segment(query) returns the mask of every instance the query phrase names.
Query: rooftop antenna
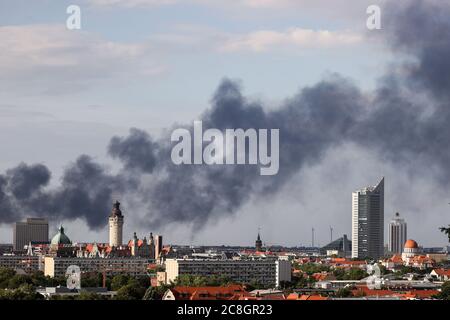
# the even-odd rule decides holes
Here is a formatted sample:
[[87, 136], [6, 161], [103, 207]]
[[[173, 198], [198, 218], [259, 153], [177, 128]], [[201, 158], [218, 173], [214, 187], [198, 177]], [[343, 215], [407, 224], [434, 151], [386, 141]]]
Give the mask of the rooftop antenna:
[[312, 247], [314, 247], [314, 228], [312, 228]]
[[330, 242], [334, 241], [333, 240], [333, 229], [331, 225], [330, 227]]

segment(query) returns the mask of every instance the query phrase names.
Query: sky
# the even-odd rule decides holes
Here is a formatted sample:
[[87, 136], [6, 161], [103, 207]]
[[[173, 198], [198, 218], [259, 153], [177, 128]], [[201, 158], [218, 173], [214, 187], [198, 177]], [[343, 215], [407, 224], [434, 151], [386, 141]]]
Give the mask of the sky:
[[[168, 138], [168, 130], [176, 124], [190, 125], [210, 108], [216, 91], [225, 77], [238, 82], [246, 98], [257, 102], [268, 112], [276, 110], [298, 95], [302, 88], [313, 86], [325, 78], [338, 74], [368, 95], [375, 90], [382, 76], [399, 60], [408, 59], [385, 44], [386, 28], [370, 31], [366, 28], [367, 7], [372, 4], [384, 5], [384, 1], [348, 0], [327, 1], [321, 0], [130, 0], [40, 1], [0, 0], [0, 174], [21, 163], [46, 165], [52, 172], [48, 188], [58, 187], [65, 170], [82, 154], [87, 154], [113, 172], [121, 169], [120, 162], [108, 155], [108, 145], [112, 136], [126, 136], [131, 128], [138, 128], [163, 141]], [[324, 245], [330, 241], [330, 226], [335, 237], [351, 234], [351, 192], [366, 186], [375, 185], [383, 175], [386, 180], [385, 224], [398, 210], [408, 223], [408, 236], [424, 246], [444, 246], [447, 240], [437, 228], [448, 223], [448, 193], [430, 174], [411, 174], [375, 151], [352, 142], [344, 142], [328, 148], [316, 158], [294, 172], [267, 197], [258, 192], [252, 193], [231, 212], [219, 212], [202, 224], [191, 225], [173, 220], [149, 226], [142, 222], [148, 209], [121, 198], [125, 218], [124, 239], [130, 239], [135, 230], [141, 238], [151, 232], [163, 234], [165, 243], [253, 245], [259, 227], [263, 242], [269, 245], [311, 245], [311, 228], [315, 228], [316, 244]], [[56, 233], [57, 225], [62, 224], [72, 241], [86, 242], [90, 241], [107, 242], [107, 213], [103, 224], [92, 229], [85, 219], [59, 217], [51, 220], [50, 234]], [[73, 3], [81, 8], [81, 30], [66, 29], [66, 8]], [[12, 242], [12, 224], [0, 224], [0, 242]], [[22, 217], [28, 216], [29, 212], [19, 212]]]

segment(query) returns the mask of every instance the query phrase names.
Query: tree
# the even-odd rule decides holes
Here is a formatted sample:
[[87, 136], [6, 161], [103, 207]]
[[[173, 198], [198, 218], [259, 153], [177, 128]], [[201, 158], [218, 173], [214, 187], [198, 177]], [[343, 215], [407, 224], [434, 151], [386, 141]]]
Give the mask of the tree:
[[445, 281], [441, 288], [441, 292], [437, 295], [437, 298], [445, 300], [450, 300], [450, 281]]
[[13, 269], [5, 268], [0, 268], [0, 288], [3, 289], [8, 287], [9, 281], [16, 273]]
[[116, 291], [128, 284], [128, 283], [130, 279], [127, 275], [118, 275], [114, 276], [111, 282], [111, 289], [115, 291]]
[[32, 285], [28, 284], [24, 284], [22, 285], [16, 289], [0, 289], [0, 300], [41, 300], [45, 298], [40, 294], [36, 292]]
[[32, 284], [32, 280], [30, 276], [26, 275], [19, 274], [15, 274], [14, 276], [9, 279], [8, 284], [8, 288], [11, 289], [16, 289], [20, 287], [21, 285], [26, 284]]
[[368, 276], [368, 274], [363, 270], [359, 268], [354, 268], [354, 267], [347, 271], [339, 269], [337, 269], [332, 273], [335, 275], [337, 280], [360, 280]]
[[336, 293], [336, 297], [344, 298], [347, 297], [351, 297], [353, 296], [352, 291], [348, 288], [343, 288], [339, 289]]
[[450, 226], [449, 224], [448, 228], [443, 227], [439, 228], [440, 231], [447, 235], [449, 241], [450, 243]]
[[298, 265], [298, 269], [304, 272], [309, 275], [311, 275], [315, 273], [325, 272], [329, 272], [330, 271], [330, 267], [329, 266], [312, 263], [306, 263], [302, 265]]
[[42, 271], [34, 271], [30, 276], [32, 284], [37, 287], [41, 286], [44, 287], [48, 285], [48, 279], [50, 279], [50, 277], [46, 277]]
[[79, 295], [75, 297], [75, 300], [104, 300], [104, 298], [100, 295], [96, 293], [92, 292], [85, 291], [81, 291]]
[[146, 288], [140, 285], [140, 284], [137, 280], [133, 279], [134, 280], [130, 280], [128, 284], [122, 287], [118, 290], [116, 295], [115, 298], [117, 300], [137, 300], [142, 299], [146, 291]]
[[160, 285], [162, 286], [153, 287], [149, 287], [146, 291], [144, 295], [143, 300], [161, 300], [167, 290], [173, 287], [174, 286], [168, 285]]
[[98, 287], [102, 285], [102, 274], [100, 273], [95, 273], [91, 274], [82, 274], [81, 279], [81, 287]]

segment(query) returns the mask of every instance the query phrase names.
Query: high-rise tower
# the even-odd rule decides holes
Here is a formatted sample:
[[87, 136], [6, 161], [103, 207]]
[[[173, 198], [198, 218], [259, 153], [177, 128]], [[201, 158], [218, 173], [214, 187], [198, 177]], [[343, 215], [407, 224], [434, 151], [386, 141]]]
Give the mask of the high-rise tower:
[[401, 219], [399, 213], [397, 212], [394, 218], [390, 221], [388, 229], [389, 235], [388, 249], [392, 253], [400, 254], [403, 252], [403, 248], [407, 239], [407, 225], [404, 219]]
[[116, 201], [113, 205], [113, 207], [111, 213], [109, 217], [109, 245], [113, 247], [116, 247], [122, 245], [123, 226], [124, 218], [120, 209], [120, 202]]
[[384, 178], [375, 186], [371, 187], [367, 187], [352, 193], [352, 258], [364, 258], [369, 257], [374, 259], [378, 259], [384, 255]]

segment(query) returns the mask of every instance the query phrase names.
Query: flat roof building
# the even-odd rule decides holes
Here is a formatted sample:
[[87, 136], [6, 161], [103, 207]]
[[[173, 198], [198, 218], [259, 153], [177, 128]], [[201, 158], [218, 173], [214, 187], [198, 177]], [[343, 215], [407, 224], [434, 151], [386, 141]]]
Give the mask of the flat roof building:
[[49, 227], [47, 219], [43, 218], [27, 218], [25, 222], [16, 222], [13, 229], [13, 249], [16, 251], [24, 250], [24, 247], [30, 243], [47, 243], [49, 240]]
[[235, 283], [250, 283], [255, 282], [262, 285], [272, 287], [278, 287], [281, 281], [291, 281], [291, 264], [289, 260], [267, 259], [228, 259], [224, 260], [216, 259], [168, 259], [165, 261], [167, 276], [167, 282], [174, 281], [178, 276], [186, 274], [197, 276], [223, 276], [228, 278]]
[[132, 257], [102, 258], [94, 257], [96, 258], [74, 257], [60, 257], [46, 256], [44, 260], [44, 275], [51, 277], [58, 277], [65, 276], [68, 266], [75, 265], [79, 267], [82, 273], [96, 272], [103, 273], [104, 271], [107, 276], [114, 276], [120, 274], [126, 274], [132, 276], [146, 276], [148, 267], [152, 260], [145, 258]]
[[367, 187], [352, 193], [352, 258], [369, 258], [378, 259], [384, 255], [384, 178], [375, 186], [371, 187]]

